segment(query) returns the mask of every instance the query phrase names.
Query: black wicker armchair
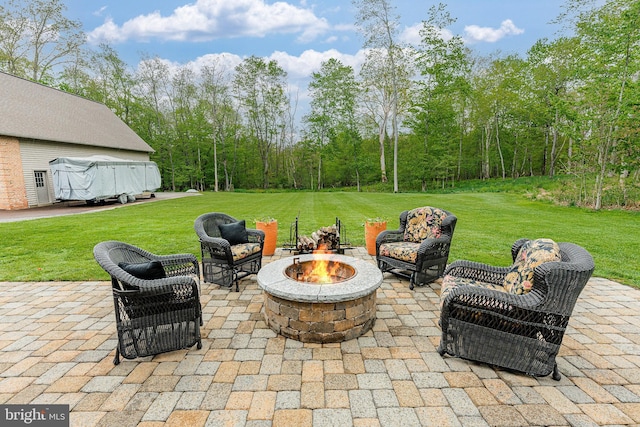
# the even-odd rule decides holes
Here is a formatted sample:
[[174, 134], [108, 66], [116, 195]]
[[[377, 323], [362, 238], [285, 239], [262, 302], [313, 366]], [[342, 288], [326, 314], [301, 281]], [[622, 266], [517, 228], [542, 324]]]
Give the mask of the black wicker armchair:
[[235, 283], [236, 291], [239, 291], [239, 280], [251, 274], [256, 274], [261, 268], [262, 257], [265, 235], [264, 231], [246, 228], [244, 220], [240, 221], [226, 214], [214, 212], [201, 215], [195, 220], [194, 227], [200, 241], [201, 247], [203, 277], [205, 282], [217, 284], [226, 287], [230, 287]]
[[[533, 241], [522, 239], [515, 242], [512, 248], [513, 265], [509, 267], [495, 267], [468, 261], [456, 261], [446, 269], [442, 287], [440, 324], [442, 329], [442, 336], [438, 351], [441, 355], [447, 354], [461, 358], [485, 363], [535, 376], [546, 376], [553, 372], [553, 380], [561, 379], [556, 360], [567, 325], [578, 297], [594, 270], [594, 263], [590, 254], [583, 248], [571, 243], [556, 243], [547, 239]], [[547, 246], [547, 255], [536, 252], [536, 241]], [[551, 259], [548, 255], [548, 244], [553, 244], [555, 254]]]
[[127, 359], [132, 359], [191, 347], [196, 343], [198, 349], [202, 348], [200, 330], [202, 321], [199, 294], [199, 267], [197, 259], [193, 254], [156, 255], [126, 243], [115, 241], [105, 241], [94, 246], [94, 256], [99, 265], [111, 276], [112, 290], [114, 301], [118, 343], [113, 363], [117, 365], [120, 361], [120, 355]]
[[410, 280], [410, 289], [414, 289], [414, 285], [423, 285], [434, 281], [442, 276], [448, 259], [452, 238], [457, 220], [456, 216], [446, 210], [430, 207], [422, 207], [402, 212], [400, 216], [400, 224], [398, 230], [386, 230], [380, 233], [376, 240], [376, 257], [378, 266], [382, 272], [389, 272]]

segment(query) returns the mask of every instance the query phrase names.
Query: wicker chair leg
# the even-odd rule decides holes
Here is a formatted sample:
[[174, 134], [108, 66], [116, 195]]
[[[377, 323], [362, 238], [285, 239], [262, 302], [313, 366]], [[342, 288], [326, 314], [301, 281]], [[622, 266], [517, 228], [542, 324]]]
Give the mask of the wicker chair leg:
[[236, 289], [234, 290], [237, 292], [239, 292], [239, 283], [238, 274], [236, 270], [234, 268], [233, 275], [233, 281], [235, 284]]
[[416, 272], [412, 272], [411, 276], [410, 277], [410, 284], [409, 289], [412, 290], [414, 289], [415, 285]]
[[116, 351], [115, 356], [113, 362], [113, 364], [117, 366], [120, 362], [120, 356], [119, 347], [116, 347]]
[[561, 377], [561, 375], [558, 368], [557, 363], [554, 363], [554, 367], [552, 375], [552, 378], [557, 381], [560, 381]]

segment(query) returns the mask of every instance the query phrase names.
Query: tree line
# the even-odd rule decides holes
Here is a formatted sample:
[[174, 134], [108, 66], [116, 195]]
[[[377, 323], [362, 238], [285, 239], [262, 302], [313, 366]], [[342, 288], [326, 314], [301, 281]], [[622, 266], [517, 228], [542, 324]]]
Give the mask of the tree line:
[[400, 19], [391, 0], [352, 0], [367, 59], [357, 70], [332, 57], [310, 76], [308, 110], [298, 119], [299, 96], [290, 90], [287, 73], [277, 61], [255, 56], [247, 57], [231, 69], [219, 60], [197, 70], [187, 66], [172, 67], [158, 56], [144, 55], [135, 69], [123, 61], [113, 47], [105, 44], [89, 49], [79, 23], [66, 18], [62, 0], [10, 0], [0, 8], [0, 70], [105, 103], [156, 151], [152, 156], [160, 168], [165, 189], [213, 191], [260, 188], [313, 189], [368, 186], [393, 191], [419, 191], [452, 186], [461, 180], [546, 175], [572, 175], [575, 188], [566, 189], [572, 203], [599, 208], [612, 205], [625, 206], [636, 204], [640, 177], [639, 110], [640, 102], [640, 2], [636, 0], [567, 0], [557, 22], [563, 25], [567, 35], [537, 41], [523, 57], [514, 54], [481, 56], [464, 46], [462, 37], [446, 31], [455, 21], [443, 3], [428, 8], [420, 33], [421, 43], [413, 47], [399, 41]]

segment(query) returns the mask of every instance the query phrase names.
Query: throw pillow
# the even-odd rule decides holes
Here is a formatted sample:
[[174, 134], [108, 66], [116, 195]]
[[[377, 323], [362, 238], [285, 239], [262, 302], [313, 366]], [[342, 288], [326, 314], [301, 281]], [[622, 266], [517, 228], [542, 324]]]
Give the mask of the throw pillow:
[[532, 289], [533, 283], [534, 269], [543, 263], [548, 262], [561, 260], [560, 249], [557, 243], [550, 239], [539, 239], [526, 242], [520, 249], [514, 263], [505, 277], [503, 284], [505, 291], [514, 294], [526, 294]]
[[244, 243], [248, 243], [248, 234], [246, 230], [245, 219], [240, 221], [226, 224], [222, 224], [218, 225], [220, 232], [222, 238], [228, 241], [230, 245], [234, 245]]
[[165, 278], [166, 274], [164, 269], [160, 261], [155, 260], [143, 263], [129, 263], [121, 262], [117, 265], [122, 269], [135, 277], [146, 280], [152, 280]]

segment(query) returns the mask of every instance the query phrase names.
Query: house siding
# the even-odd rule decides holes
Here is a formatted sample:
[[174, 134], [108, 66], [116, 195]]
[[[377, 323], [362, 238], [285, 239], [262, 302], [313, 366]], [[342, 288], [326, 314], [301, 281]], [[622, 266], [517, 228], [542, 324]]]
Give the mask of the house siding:
[[20, 153], [24, 184], [28, 206], [23, 207], [35, 207], [40, 205], [38, 199], [34, 171], [46, 171], [49, 191], [49, 204], [55, 202], [52, 174], [48, 162], [59, 157], [86, 157], [96, 155], [106, 155], [129, 160], [144, 161], [148, 161], [149, 157], [148, 153], [88, 146], [33, 140], [20, 140]]
[[11, 210], [24, 209], [28, 207], [23, 173], [21, 160], [20, 147], [18, 139], [10, 137], [0, 136], [0, 210]]

